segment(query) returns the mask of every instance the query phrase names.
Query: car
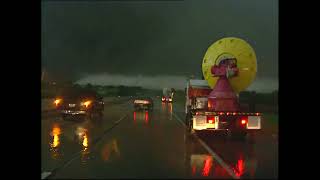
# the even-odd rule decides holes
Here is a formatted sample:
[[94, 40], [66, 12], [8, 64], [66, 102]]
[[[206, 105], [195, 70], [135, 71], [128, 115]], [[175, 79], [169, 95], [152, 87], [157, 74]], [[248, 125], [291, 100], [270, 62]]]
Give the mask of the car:
[[95, 114], [96, 115], [100, 116], [98, 117], [103, 117], [104, 105], [103, 98], [97, 95], [98, 94], [94, 91], [82, 89], [75, 89], [69, 88], [67, 89], [63, 89], [56, 97], [54, 101], [54, 104], [56, 109], [61, 115], [63, 119], [66, 119], [70, 117], [77, 117], [78, 119], [82, 119], [87, 117], [89, 118], [93, 118]]
[[152, 98], [148, 97], [137, 97], [139, 98], [135, 98], [134, 102], [133, 100], [134, 108], [136, 110], [153, 110], [153, 102]]
[[171, 103], [172, 102], [172, 98], [169, 96], [162, 96], [161, 101], [164, 102], [170, 102]]

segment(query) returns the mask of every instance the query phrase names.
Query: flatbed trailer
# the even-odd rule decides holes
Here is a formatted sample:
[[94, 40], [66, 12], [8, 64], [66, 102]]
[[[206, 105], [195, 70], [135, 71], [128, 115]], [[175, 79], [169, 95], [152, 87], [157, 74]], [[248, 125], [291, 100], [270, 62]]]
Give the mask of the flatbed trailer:
[[223, 131], [227, 134], [231, 136], [238, 136], [243, 137], [247, 135], [247, 134], [254, 135], [256, 131], [261, 130], [261, 112], [253, 112], [231, 111], [209, 111], [208, 104], [208, 96], [212, 90], [207, 84], [205, 80], [192, 79], [188, 81], [186, 91], [186, 103], [185, 107], [186, 117], [185, 122], [190, 132], [199, 131], [205, 131], [209, 133], [212, 133], [216, 131]]

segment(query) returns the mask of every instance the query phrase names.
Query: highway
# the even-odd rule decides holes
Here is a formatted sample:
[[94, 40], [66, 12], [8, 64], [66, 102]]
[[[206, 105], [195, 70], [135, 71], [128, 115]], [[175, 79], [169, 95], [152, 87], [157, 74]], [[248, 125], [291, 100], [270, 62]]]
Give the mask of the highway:
[[[55, 179], [95, 179], [118, 178], [203, 178], [218, 179], [225, 178], [229, 179], [246, 178], [278, 178], [278, 143], [276, 130], [263, 130], [257, 134], [255, 145], [244, 141], [227, 139], [220, 134], [189, 133], [184, 126], [184, 112], [183, 105], [174, 102], [171, 104], [161, 103], [160, 99], [154, 99], [154, 111], [134, 111], [132, 101], [128, 98], [106, 98], [104, 115], [102, 119], [79, 121], [77, 119], [65, 121], [61, 119], [59, 115], [49, 110], [42, 111], [41, 128], [41, 172], [42, 178]], [[267, 119], [263, 119], [262, 127], [267, 126]]]

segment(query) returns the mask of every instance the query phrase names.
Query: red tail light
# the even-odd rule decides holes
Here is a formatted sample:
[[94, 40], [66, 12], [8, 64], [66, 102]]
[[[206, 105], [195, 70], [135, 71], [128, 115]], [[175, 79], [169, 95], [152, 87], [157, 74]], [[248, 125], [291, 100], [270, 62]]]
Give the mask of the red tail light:
[[243, 119], [241, 121], [242, 126], [243, 124], [244, 126], [247, 122], [247, 120]]
[[214, 122], [214, 116], [207, 116], [207, 123], [213, 124]]

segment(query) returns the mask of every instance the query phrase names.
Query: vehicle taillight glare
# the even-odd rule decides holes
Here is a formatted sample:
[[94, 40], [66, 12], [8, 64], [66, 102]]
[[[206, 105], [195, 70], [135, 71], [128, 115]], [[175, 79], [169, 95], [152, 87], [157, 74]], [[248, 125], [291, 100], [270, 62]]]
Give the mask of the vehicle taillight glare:
[[208, 116], [207, 118], [207, 122], [211, 124], [215, 123], [214, 122], [214, 116]]
[[242, 125], [244, 125], [248, 122], [244, 119], [242, 119], [241, 122]]

